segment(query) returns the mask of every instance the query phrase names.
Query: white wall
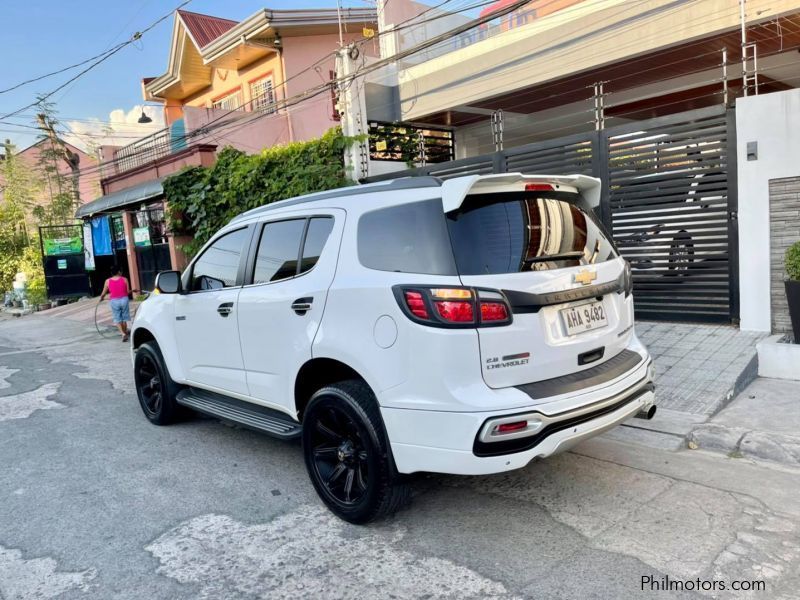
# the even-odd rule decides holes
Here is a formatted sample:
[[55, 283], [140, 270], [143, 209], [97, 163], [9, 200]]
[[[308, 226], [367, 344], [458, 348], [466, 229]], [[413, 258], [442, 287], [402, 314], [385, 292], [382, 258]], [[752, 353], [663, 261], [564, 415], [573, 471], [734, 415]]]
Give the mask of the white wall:
[[[739, 223], [740, 322], [741, 330], [770, 331], [771, 324], [770, 303], [770, 234], [769, 179], [800, 175], [800, 88], [787, 91], [736, 99]], [[747, 161], [747, 142], [758, 142], [758, 160]]]

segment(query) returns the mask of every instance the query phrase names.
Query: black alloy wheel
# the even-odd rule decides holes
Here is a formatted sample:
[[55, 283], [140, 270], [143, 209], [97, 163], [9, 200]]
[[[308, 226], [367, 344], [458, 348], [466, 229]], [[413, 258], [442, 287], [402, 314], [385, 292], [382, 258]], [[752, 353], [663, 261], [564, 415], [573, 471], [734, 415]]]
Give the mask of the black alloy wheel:
[[302, 443], [307, 470], [318, 495], [333, 513], [346, 521], [362, 524], [395, 512], [410, 501], [410, 488], [402, 476], [397, 473], [376, 399], [370, 388], [363, 381], [349, 380], [322, 388], [313, 395], [303, 415]]
[[181, 408], [175, 403], [175, 397], [180, 388], [170, 376], [157, 343], [152, 341], [142, 344], [136, 351], [134, 361], [134, 381], [137, 394], [142, 410], [149, 421], [158, 425], [165, 425], [176, 421], [181, 413]]
[[369, 453], [363, 440], [368, 434], [339, 406], [334, 404], [327, 407], [317, 415], [314, 428], [311, 434], [311, 440], [314, 468], [317, 475], [327, 488], [328, 492], [337, 502], [347, 506], [355, 505], [368, 490], [369, 467]]
[[160, 376], [157, 365], [149, 355], [144, 355], [135, 374], [136, 378], [137, 392], [142, 401], [143, 409], [150, 415], [154, 416], [158, 414], [162, 408], [164, 393], [164, 385]]

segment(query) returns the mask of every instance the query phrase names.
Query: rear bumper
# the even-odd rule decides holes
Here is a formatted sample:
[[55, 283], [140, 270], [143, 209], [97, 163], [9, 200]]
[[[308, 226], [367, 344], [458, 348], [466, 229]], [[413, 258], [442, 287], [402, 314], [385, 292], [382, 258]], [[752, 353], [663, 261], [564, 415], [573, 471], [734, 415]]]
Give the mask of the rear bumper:
[[[533, 459], [546, 457], [566, 450], [583, 440], [601, 433], [632, 417], [644, 407], [654, 404], [655, 398], [652, 388], [651, 360], [647, 357], [639, 365], [611, 384], [598, 389], [559, 397], [553, 401], [518, 410], [468, 413], [381, 408], [397, 467], [400, 473], [411, 473], [420, 471], [470, 475], [497, 473], [524, 467]], [[545, 426], [537, 434], [518, 438], [509, 446], [509, 442], [481, 443], [481, 438], [485, 439], [486, 426], [496, 419], [532, 417], [540, 415]]]

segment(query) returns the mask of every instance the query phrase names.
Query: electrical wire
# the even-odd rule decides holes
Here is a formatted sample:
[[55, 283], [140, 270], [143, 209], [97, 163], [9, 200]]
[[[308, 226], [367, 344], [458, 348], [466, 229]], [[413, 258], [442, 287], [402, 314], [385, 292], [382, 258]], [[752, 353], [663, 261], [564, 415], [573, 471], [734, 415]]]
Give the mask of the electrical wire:
[[[318, 89], [308, 90], [299, 95], [281, 100], [276, 100], [272, 109], [288, 108], [288, 107], [310, 99], [322, 92], [329, 91], [331, 83], [327, 83], [322, 86], [322, 90]], [[216, 124], [217, 128], [222, 129], [229, 126], [236, 126], [239, 128], [254, 120], [266, 115], [254, 112], [254, 116], [240, 121], [238, 118], [234, 121], [220, 122], [229, 115], [225, 115], [208, 123], [201, 129], [201, 134], [205, 135], [216, 128], [212, 129], [210, 126]], [[350, 77], [349, 85], [356, 78], [383, 66], [383, 64], [373, 64], [370, 69], [359, 70]], [[335, 81], [343, 85], [348, 85], [344, 78], [340, 78]], [[490, 18], [494, 19], [498, 17], [498, 13], [492, 13]], [[407, 55], [420, 51], [415, 47]], [[472, 28], [481, 25], [472, 21]], [[389, 57], [390, 60], [397, 60], [397, 54], [393, 57]], [[125, 159], [130, 160], [134, 155], [128, 155]], [[516, 5], [512, 10], [508, 11], [509, 13], [517, 9]], [[189, 134], [184, 138], [189, 139]], [[574, 93], [572, 91], [563, 93]], [[697, 0], [687, 0], [692, 2]], [[190, 132], [192, 135], [196, 132]], [[377, 61], [380, 63], [384, 61]]]
[[0, 116], [1, 121], [40, 104], [84, 75], [116, 54], [123, 49], [139, 40], [143, 35], [151, 30], [165, 20], [171, 17], [175, 11], [179, 10], [194, 0], [184, 0], [181, 4], [172, 11], [164, 15], [141, 31], [137, 31], [130, 39], [117, 45], [107, 52], [102, 54], [87, 67], [71, 78], [51, 91], [39, 96], [37, 100], [25, 106], [10, 113]]
[[[263, 113], [275, 111], [314, 97], [320, 93], [328, 91], [332, 85], [339, 83], [337, 79], [303, 92], [293, 97], [282, 100], [277, 100], [261, 108], [263, 112], [257, 115], [263, 117]], [[305, 69], [282, 82], [275, 89], [284, 86], [290, 81], [308, 72], [326, 60], [336, 55], [336, 52], [332, 52]], [[515, 4], [492, 13], [490, 18], [495, 18], [499, 15], [508, 13], [516, 10], [517, 6], [526, 4], [529, 0], [520, 0]], [[183, 135], [169, 140], [166, 145], [184, 142], [197, 135], [198, 129]], [[231, 117], [227, 114], [219, 117], [204, 125], [199, 131], [204, 135], [208, 132], [208, 128], [212, 125]], [[136, 153], [127, 155], [121, 159], [113, 159], [103, 164], [111, 164], [119, 160], [129, 160], [138, 154], [150, 152], [157, 153], [156, 149], [149, 148]], [[262, 94], [244, 103], [241, 109], [263, 98], [266, 94]], [[496, 0], [488, 0], [483, 2], [474, 3], [471, 7], [493, 4]], [[159, 133], [163, 134], [166, 129], [141, 139], [155, 138]], [[485, 17], [476, 21], [476, 27], [489, 19]], [[365, 42], [375, 38], [362, 38], [360, 42]], [[451, 0], [446, 0], [439, 5], [440, 6]], [[384, 33], [397, 30], [395, 28]], [[390, 61], [383, 59], [386, 64]], [[418, 18], [419, 14], [413, 18]], [[238, 121], [238, 117], [233, 118]], [[554, 2], [558, 0], [550, 0]]]

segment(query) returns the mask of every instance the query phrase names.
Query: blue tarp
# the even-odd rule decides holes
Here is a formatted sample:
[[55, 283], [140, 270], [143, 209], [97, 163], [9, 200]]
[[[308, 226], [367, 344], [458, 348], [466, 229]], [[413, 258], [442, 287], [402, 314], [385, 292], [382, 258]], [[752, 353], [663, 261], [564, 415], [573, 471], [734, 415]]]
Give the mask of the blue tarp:
[[92, 228], [92, 238], [95, 256], [112, 255], [112, 241], [109, 223], [109, 217], [105, 216], [99, 216], [93, 218], [91, 222]]

